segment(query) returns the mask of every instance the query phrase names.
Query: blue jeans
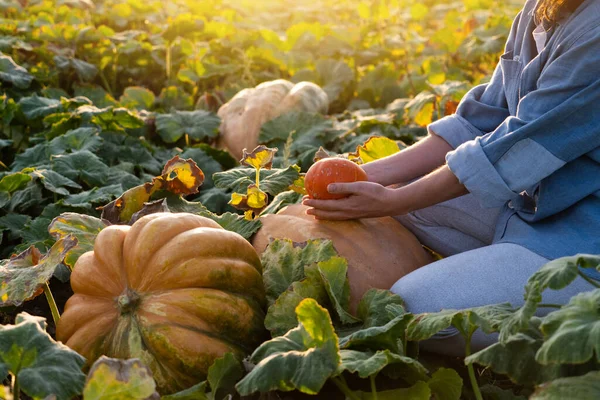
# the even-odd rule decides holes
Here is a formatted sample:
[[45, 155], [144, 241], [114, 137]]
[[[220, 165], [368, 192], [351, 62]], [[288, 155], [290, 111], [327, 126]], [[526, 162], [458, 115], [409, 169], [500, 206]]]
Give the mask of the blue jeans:
[[[491, 244], [500, 209], [482, 209], [472, 195], [467, 195], [396, 218], [425, 245], [446, 258], [427, 265], [405, 276], [396, 282], [390, 290], [405, 299], [407, 309], [413, 313], [436, 312], [442, 309], [460, 309], [509, 302], [515, 307], [523, 305], [524, 287], [529, 277], [549, 260], [519, 245], [507, 243]], [[450, 328], [421, 343], [421, 348], [428, 351], [455, 356], [464, 356], [464, 341], [456, 329]], [[560, 291], [546, 290], [543, 294], [543, 303], [566, 304], [574, 294], [593, 289], [590, 284], [579, 276], [571, 285]], [[472, 339], [472, 350], [477, 351], [497, 341], [497, 334], [487, 335], [477, 330]], [[553, 309], [540, 308], [536, 315], [543, 316]]]

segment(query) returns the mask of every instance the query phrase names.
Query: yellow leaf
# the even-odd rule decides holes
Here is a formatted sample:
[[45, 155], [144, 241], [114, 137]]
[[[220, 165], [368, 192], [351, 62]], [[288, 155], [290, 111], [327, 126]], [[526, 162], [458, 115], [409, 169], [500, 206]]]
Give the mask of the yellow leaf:
[[444, 83], [446, 80], [446, 76], [444, 72], [435, 72], [437, 73], [433, 73], [428, 76], [428, 82], [432, 84], [437, 85]]
[[254, 209], [261, 209], [266, 206], [267, 202], [267, 194], [254, 185], [250, 185], [248, 189], [247, 202], [248, 206]]
[[243, 152], [243, 156], [240, 162], [243, 165], [253, 167], [256, 169], [264, 168], [267, 169], [271, 169], [274, 155], [278, 149], [276, 148], [269, 148], [263, 145], [258, 145], [253, 151], [249, 153], [244, 148]]
[[363, 19], [369, 19], [371, 15], [370, 16], [371, 12], [369, 3], [365, 2], [361, 2], [358, 6], [358, 13], [360, 18]]
[[420, 20], [424, 18], [429, 12], [429, 11], [428, 7], [420, 3], [417, 3], [412, 6], [410, 10], [411, 18], [416, 20]]
[[254, 220], [254, 214], [253, 210], [248, 210], [244, 212], [244, 219], [250, 221]]
[[307, 194], [304, 181], [305, 181], [305, 177], [306, 176], [302, 175], [297, 179], [290, 185], [289, 189], [295, 192], [300, 194], [305, 195]]
[[246, 199], [246, 195], [241, 194], [236, 192], [232, 193], [230, 202], [228, 203], [231, 204], [233, 206], [237, 206], [243, 203]]
[[386, 137], [371, 137], [362, 145], [357, 147], [357, 151], [352, 155], [360, 157], [364, 164], [396, 153], [400, 151], [400, 148], [395, 141]]
[[433, 118], [433, 113], [434, 107], [433, 103], [429, 103], [423, 106], [423, 107], [418, 113], [415, 117], [414, 120], [415, 123], [421, 126], [425, 126], [431, 123]]

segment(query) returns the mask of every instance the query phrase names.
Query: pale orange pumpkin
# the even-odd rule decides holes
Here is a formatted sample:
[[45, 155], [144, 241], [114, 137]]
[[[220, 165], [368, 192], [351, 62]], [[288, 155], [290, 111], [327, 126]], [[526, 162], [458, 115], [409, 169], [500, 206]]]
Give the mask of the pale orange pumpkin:
[[317, 220], [304, 212], [308, 207], [298, 204], [286, 207], [276, 214], [271, 214], [261, 217], [262, 227], [253, 238], [252, 244], [258, 252], [262, 253], [272, 239], [284, 238], [299, 242], [321, 238], [330, 239], [338, 253], [347, 260], [350, 291], [350, 309], [354, 312], [362, 295], [371, 288], [388, 289], [401, 277], [432, 261], [432, 257], [425, 251], [414, 235], [392, 217], [374, 218], [345, 221], [333, 221]]
[[224, 229], [210, 219], [187, 213], [156, 213], [141, 218], [131, 226], [113, 225], [101, 231], [94, 244], [94, 251], [83, 254], [76, 263], [70, 279], [74, 294], [69, 300], [57, 327], [57, 338], [84, 356], [89, 365], [102, 355], [120, 358], [140, 358], [151, 370], [161, 393], [171, 393], [191, 386], [206, 378], [207, 370], [214, 360], [229, 351], [241, 357], [251, 352], [264, 338], [263, 328], [265, 297], [259, 257], [252, 247], [242, 236]]
[[305, 188], [310, 198], [317, 199], [339, 199], [349, 196], [346, 194], [333, 194], [328, 192], [328, 185], [332, 183], [364, 181], [368, 180], [367, 175], [361, 167], [355, 163], [346, 159], [334, 157], [322, 159], [318, 161], [310, 167], [305, 176]]

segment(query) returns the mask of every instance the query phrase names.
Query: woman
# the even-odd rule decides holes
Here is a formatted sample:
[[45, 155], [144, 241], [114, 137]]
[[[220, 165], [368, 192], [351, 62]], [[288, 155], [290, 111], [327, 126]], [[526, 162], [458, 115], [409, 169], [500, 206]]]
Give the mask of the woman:
[[[303, 200], [315, 218], [336, 220], [394, 215], [426, 245], [446, 257], [400, 279], [391, 289], [404, 298], [408, 309], [415, 313], [466, 308], [509, 301], [515, 306], [522, 304], [524, 286], [530, 276], [549, 260], [578, 253], [600, 254], [600, 0], [528, 0], [514, 22], [503, 54], [489, 83], [477, 86], [466, 94], [455, 113], [429, 125], [429, 136], [413, 146], [395, 155], [364, 165], [370, 182], [330, 185], [329, 192], [351, 194], [343, 200]], [[462, 338], [451, 328], [424, 345], [428, 349], [454, 355], [464, 354]], [[566, 303], [570, 297], [592, 287], [579, 277], [570, 287], [558, 292], [544, 292], [544, 303]], [[495, 337], [477, 332], [472, 341], [476, 350], [494, 342]], [[600, 279], [600, 273], [584, 270], [591, 278]], [[387, 185], [413, 181], [393, 190]]]

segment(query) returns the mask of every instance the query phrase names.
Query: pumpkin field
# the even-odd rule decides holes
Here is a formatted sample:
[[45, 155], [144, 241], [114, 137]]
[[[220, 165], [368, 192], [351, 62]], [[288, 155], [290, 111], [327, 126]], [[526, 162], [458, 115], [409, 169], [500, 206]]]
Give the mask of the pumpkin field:
[[[359, 165], [396, 153], [427, 135], [427, 124], [455, 112], [461, 98], [470, 88], [489, 81], [523, 0], [172, 0], [0, 0], [0, 399], [165, 399], [271, 399], [427, 400], [600, 399], [600, 284], [583, 274], [579, 268], [600, 268], [600, 256], [577, 255], [552, 261], [533, 275], [523, 289], [524, 305], [501, 304], [415, 315], [406, 310], [401, 297], [387, 290], [399, 276], [367, 274], [370, 263], [407, 263], [416, 268], [439, 256], [400, 231], [397, 250], [383, 247], [380, 237], [396, 235], [398, 227], [369, 220], [331, 228], [304, 215], [305, 174], [316, 161], [337, 156]], [[450, 327], [456, 327], [468, 345], [464, 358], [446, 357], [419, 351], [419, 343]], [[589, 281], [589, 289], [562, 305], [542, 303], [542, 291], [564, 289], [579, 276]], [[476, 330], [498, 334], [498, 343], [479, 351], [471, 351], [470, 340]], [[364, 249], [369, 258], [353, 258], [351, 248]], [[552, 310], [545, 317], [535, 316], [542, 307]]]

